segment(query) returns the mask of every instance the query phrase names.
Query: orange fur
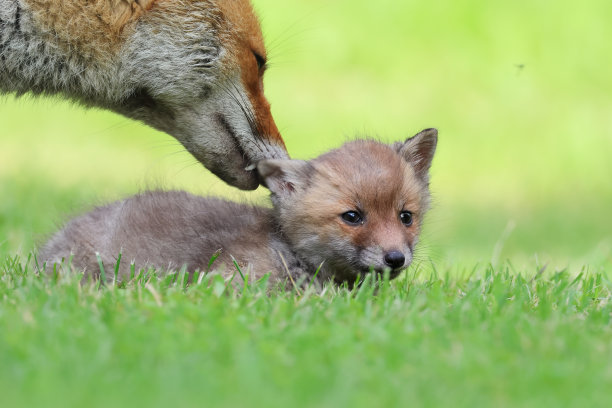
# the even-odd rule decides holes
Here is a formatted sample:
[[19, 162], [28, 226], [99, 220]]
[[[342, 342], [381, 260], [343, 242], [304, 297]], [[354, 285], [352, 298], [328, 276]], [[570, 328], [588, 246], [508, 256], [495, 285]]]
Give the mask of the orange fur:
[[121, 39], [121, 35], [125, 26], [139, 18], [154, 5], [156, 0], [97, 0], [84, 2], [75, 0], [24, 0], [37, 24], [49, 35], [51, 40], [66, 48], [77, 48], [83, 57], [102, 63], [108, 56], [116, 51]]
[[241, 67], [241, 79], [244, 84], [256, 118], [263, 134], [280, 145], [284, 147], [284, 143], [271, 114], [270, 105], [264, 95], [263, 86], [263, 72], [258, 73], [255, 52], [265, 60], [267, 56], [259, 21], [250, 6], [250, 0], [236, 0], [234, 1], [223, 1], [218, 4], [221, 11], [233, 29], [234, 55], [232, 56], [237, 66]]
[[260, 180], [253, 166], [261, 160], [288, 157], [284, 143], [274, 121], [263, 88], [266, 54], [261, 28], [249, 0], [18, 0], [8, 0], [13, 8], [7, 12], [12, 19], [2, 27], [12, 44], [3, 54], [0, 63], [0, 92], [59, 94], [91, 106], [101, 107], [144, 122], [175, 137], [205, 166], [228, 183], [243, 189], [255, 189]]

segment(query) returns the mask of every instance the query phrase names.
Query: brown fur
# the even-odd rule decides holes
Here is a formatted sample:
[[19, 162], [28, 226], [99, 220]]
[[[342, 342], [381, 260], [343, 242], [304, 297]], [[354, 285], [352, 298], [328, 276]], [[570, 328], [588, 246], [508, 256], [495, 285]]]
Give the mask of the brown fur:
[[[282, 282], [290, 276], [293, 281], [309, 281], [318, 267], [322, 265], [319, 275], [320, 281], [352, 282], [373, 270], [380, 273], [389, 268], [392, 279], [410, 264], [429, 199], [427, 171], [435, 149], [437, 132], [429, 128], [400, 145], [389, 146], [373, 141], [355, 141], [309, 162], [294, 160], [267, 160], [259, 163], [258, 170], [272, 193], [273, 209], [245, 205], [209, 198], [196, 197], [183, 192], [149, 192], [99, 208], [71, 222], [41, 249], [41, 259], [51, 264], [74, 255], [73, 265], [95, 275], [100, 271], [94, 253], [99, 252], [106, 270], [113, 270], [118, 254], [122, 253], [121, 275], [125, 278], [131, 261], [139, 267], [153, 266], [164, 269], [177, 269], [185, 265], [189, 271], [205, 270], [214, 252], [221, 251], [216, 265], [221, 273], [230, 276], [236, 272], [233, 266], [234, 259], [255, 279], [270, 271], [272, 282]], [[348, 211], [358, 211], [363, 217], [362, 223], [348, 223], [342, 216]], [[405, 258], [396, 266], [385, 259], [390, 252], [401, 253]], [[413, 222], [409, 226], [401, 222], [400, 213], [406, 211], [413, 213]]]
[[[372, 161], [367, 161], [363, 154], [363, 150], [359, 151], [358, 146], [354, 146], [341, 158], [337, 153], [333, 155], [333, 164], [325, 175], [331, 180], [337, 189], [336, 194], [346, 197], [354, 197], [355, 201], [339, 201], [348, 208], [367, 208], [371, 225], [368, 229], [357, 232], [354, 239], [355, 245], [365, 247], [375, 241], [385, 249], [391, 249], [400, 242], [411, 242], [418, 233], [419, 219], [427, 206], [425, 199], [427, 195], [426, 187], [416, 178], [410, 165], [400, 157], [379, 145], [372, 145], [368, 151], [368, 155], [374, 155], [374, 162], [384, 164], [374, 167], [370, 166]], [[397, 223], [395, 214], [404, 209], [411, 210], [417, 220], [415, 224], [416, 228], [407, 229]], [[314, 205], [314, 197], [309, 197], [305, 204]], [[334, 191], [324, 191], [322, 195], [332, 195]], [[351, 228], [344, 224], [342, 229], [347, 230]]]
[[[315, 169], [308, 174], [306, 185], [299, 177], [294, 184], [288, 208], [284, 208], [282, 199], [276, 204], [280, 209], [281, 223], [287, 232], [287, 237], [293, 245], [299, 247], [305, 236], [318, 236], [323, 243], [322, 247], [336, 249], [337, 253], [327, 253], [324, 258], [334, 271], [334, 277], [342, 282], [355, 274], [352, 262], [355, 258], [372, 256], [377, 259], [362, 266], [361, 272], [366, 273], [369, 267], [384, 269], [383, 254], [393, 250], [399, 250], [404, 253], [410, 253], [416, 244], [424, 215], [429, 205], [428, 179], [417, 176], [414, 168], [404, 155], [397, 154], [402, 145], [393, 150], [385, 145], [371, 141], [355, 141], [313, 160], [310, 165]], [[340, 217], [341, 213], [357, 209], [364, 215], [366, 222], [358, 227], [346, 224]], [[403, 210], [410, 210], [414, 216], [414, 224], [407, 228], [399, 222], [398, 213]], [[304, 247], [310, 258], [317, 258], [316, 252], [323, 250], [317, 247], [315, 252]], [[428, 160], [432, 161], [433, 150]], [[288, 180], [292, 180], [292, 175], [287, 175]]]
[[76, 0], [24, 0], [34, 19], [44, 31], [48, 33], [50, 40], [65, 48], [77, 48], [83, 56], [96, 59], [102, 61], [117, 52], [122, 40], [121, 35], [125, 27], [139, 18], [152, 7], [156, 0], [97, 0], [84, 2]]

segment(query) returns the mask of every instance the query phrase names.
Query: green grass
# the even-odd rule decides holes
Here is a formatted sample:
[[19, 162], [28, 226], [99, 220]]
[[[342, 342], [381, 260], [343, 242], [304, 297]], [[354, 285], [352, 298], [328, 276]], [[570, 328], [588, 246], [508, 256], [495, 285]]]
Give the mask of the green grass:
[[[440, 141], [432, 169], [433, 207], [427, 219], [418, 257], [423, 263], [377, 295], [329, 289], [324, 295], [264, 294], [261, 289], [219, 294], [221, 282], [186, 288], [152, 280], [149, 287], [137, 282], [122, 288], [79, 287], [75, 278], [51, 282], [21, 271], [29, 254], [70, 215], [149, 187], [176, 188], [258, 202], [267, 192], [243, 193], [232, 190], [201, 167], [168, 136], [108, 112], [86, 110], [58, 99], [0, 98], [0, 263], [0, 351], [0, 406], [216, 405], [407, 406], [607, 406], [612, 398], [612, 358], [610, 288], [612, 264], [612, 101], [610, 0], [581, 1], [523, 0], [502, 3], [481, 0], [397, 1], [255, 0], [270, 50], [270, 67], [264, 82], [273, 113], [293, 157], [310, 158], [359, 134], [375, 135], [385, 141], [400, 140], [432, 125], [440, 129]], [[546, 272], [532, 280], [545, 264]]]
[[95, 283], [82, 286], [73, 274], [49, 280], [34, 273], [32, 265], [13, 258], [0, 267], [0, 391], [4, 406], [169, 406], [273, 406], [360, 407], [383, 406], [609, 406], [612, 391], [612, 282], [603, 274], [586, 271], [575, 277], [564, 271], [541, 274], [539, 270], [516, 270], [510, 265], [444, 272], [443, 277], [414, 269], [398, 281], [367, 284], [353, 291], [329, 287], [322, 294], [266, 293], [265, 283], [234, 289], [218, 276], [187, 286], [180, 277], [141, 276], [125, 284], [100, 288]]

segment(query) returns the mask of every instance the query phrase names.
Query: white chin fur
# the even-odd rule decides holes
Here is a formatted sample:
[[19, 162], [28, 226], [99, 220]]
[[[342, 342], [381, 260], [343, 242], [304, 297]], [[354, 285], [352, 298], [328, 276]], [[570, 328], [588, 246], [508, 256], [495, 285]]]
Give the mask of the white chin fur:
[[[193, 110], [184, 109], [179, 113], [183, 116], [176, 121], [182, 126], [177, 135], [169, 129], [168, 133], [173, 133], [184, 145], [189, 146], [189, 150], [208, 167], [224, 168], [229, 172], [243, 171], [250, 172], [254, 170], [258, 161], [265, 159], [281, 159], [288, 158], [288, 154], [283, 147], [268, 142], [268, 140], [254, 134], [245, 112], [252, 112], [252, 108], [239, 80], [233, 83], [215, 87], [210, 95]], [[241, 162], [235, 162], [236, 153], [241, 155]], [[237, 142], [241, 151], [235, 150]]]

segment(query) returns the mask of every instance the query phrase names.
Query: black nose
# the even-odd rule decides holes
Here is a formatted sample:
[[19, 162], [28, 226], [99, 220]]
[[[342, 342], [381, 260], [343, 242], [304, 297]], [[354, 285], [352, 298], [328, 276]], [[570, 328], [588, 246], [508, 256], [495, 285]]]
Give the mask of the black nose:
[[405, 257], [403, 253], [399, 251], [395, 250], [389, 252], [384, 255], [384, 260], [385, 264], [392, 268], [398, 268], [404, 265], [405, 259]]

